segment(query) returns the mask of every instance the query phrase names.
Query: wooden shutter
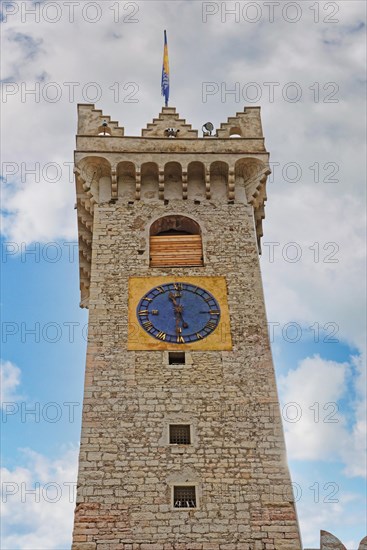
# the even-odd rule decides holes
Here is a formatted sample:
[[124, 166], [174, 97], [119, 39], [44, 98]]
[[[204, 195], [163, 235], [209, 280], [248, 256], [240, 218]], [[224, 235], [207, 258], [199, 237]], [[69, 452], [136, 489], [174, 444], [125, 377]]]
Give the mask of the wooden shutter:
[[160, 236], [150, 236], [150, 265], [153, 267], [203, 266], [202, 245], [201, 235], [164, 235]]

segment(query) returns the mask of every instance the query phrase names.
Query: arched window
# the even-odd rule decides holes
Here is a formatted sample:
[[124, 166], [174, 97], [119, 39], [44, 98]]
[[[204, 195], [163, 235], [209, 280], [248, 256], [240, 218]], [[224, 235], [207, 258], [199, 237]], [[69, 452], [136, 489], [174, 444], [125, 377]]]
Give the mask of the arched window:
[[176, 162], [169, 162], [165, 164], [164, 171], [164, 179], [165, 185], [164, 194], [164, 198], [169, 200], [178, 199], [182, 199], [182, 167], [180, 163]]
[[194, 161], [188, 164], [188, 198], [191, 200], [202, 200], [206, 198], [205, 173], [205, 165], [201, 162]]
[[226, 198], [228, 194], [229, 167], [227, 163], [220, 161], [214, 161], [210, 166], [210, 183], [212, 196], [219, 198]]
[[134, 201], [136, 190], [136, 168], [134, 163], [129, 161], [123, 161], [118, 164], [116, 169], [117, 173], [118, 183], [118, 195], [122, 197], [126, 200]]
[[103, 202], [111, 200], [111, 166], [108, 160], [104, 157], [92, 156], [87, 156], [77, 163], [80, 170], [80, 177], [84, 183], [84, 189], [88, 191], [92, 194], [94, 199], [98, 202]]
[[98, 136], [111, 136], [112, 134], [110, 127], [106, 124], [101, 126], [98, 129]]
[[141, 198], [146, 202], [153, 201], [157, 201], [159, 196], [158, 192], [159, 184], [159, 169], [157, 164], [153, 162], [142, 163], [141, 170]]
[[151, 267], [184, 267], [203, 266], [203, 256], [201, 230], [199, 224], [190, 218], [179, 215], [169, 215], [156, 220], [152, 225], [150, 229], [150, 263]]
[[238, 127], [232, 127], [229, 132], [229, 137], [232, 138], [238, 138], [242, 137], [242, 133], [240, 128]]

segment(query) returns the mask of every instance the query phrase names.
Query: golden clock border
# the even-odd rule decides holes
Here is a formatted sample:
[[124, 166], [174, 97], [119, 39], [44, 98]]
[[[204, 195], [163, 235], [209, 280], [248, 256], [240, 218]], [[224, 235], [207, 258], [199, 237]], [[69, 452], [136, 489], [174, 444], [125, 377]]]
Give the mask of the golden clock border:
[[[227, 351], [232, 350], [232, 341], [231, 336], [229, 311], [227, 297], [227, 285], [225, 277], [184, 276], [157, 276], [155, 277], [129, 277], [129, 284], [128, 334], [128, 350], [162, 350], [177, 351], [200, 350]], [[171, 282], [191, 283], [211, 292], [219, 304], [221, 311], [221, 315], [219, 323], [216, 329], [208, 336], [205, 339], [185, 344], [176, 344], [157, 340], [145, 332], [136, 317], [136, 310], [139, 302], [144, 295], [156, 286]]]

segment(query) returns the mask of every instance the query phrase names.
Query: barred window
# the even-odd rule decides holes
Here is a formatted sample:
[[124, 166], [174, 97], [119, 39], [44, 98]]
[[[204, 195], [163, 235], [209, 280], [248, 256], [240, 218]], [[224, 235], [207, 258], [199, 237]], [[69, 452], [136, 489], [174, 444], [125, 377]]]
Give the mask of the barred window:
[[176, 444], [187, 445], [191, 443], [190, 430], [190, 425], [169, 425], [169, 436], [170, 444]]
[[174, 486], [174, 508], [196, 508], [196, 486]]

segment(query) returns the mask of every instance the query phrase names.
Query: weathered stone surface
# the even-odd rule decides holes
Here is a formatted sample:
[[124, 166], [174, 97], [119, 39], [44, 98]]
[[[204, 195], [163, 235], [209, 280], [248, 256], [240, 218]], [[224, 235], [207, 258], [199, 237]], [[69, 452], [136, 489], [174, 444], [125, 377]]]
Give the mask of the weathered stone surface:
[[341, 543], [339, 539], [330, 533], [322, 530], [320, 534], [320, 550], [346, 550], [345, 546]]
[[142, 137], [163, 137], [167, 128], [173, 128], [178, 131], [177, 136], [181, 138], [197, 138], [198, 134], [197, 130], [192, 130], [191, 125], [187, 124], [185, 120], [180, 118], [174, 107], [164, 107], [158, 118], [154, 119], [152, 123], [148, 123], [147, 128], [142, 130]]
[[[89, 305], [89, 327], [82, 431], [73, 550], [300, 550], [301, 546], [289, 475], [284, 459], [285, 449], [267, 326], [258, 255], [258, 234], [253, 212], [265, 201], [264, 180], [268, 157], [264, 147], [258, 108], [251, 113], [258, 143], [262, 146], [253, 158], [252, 139], [164, 139], [159, 138], [79, 137], [76, 161], [79, 231], [85, 246], [81, 252], [84, 305]], [[229, 351], [190, 351], [185, 366], [169, 365], [166, 351], [127, 351], [128, 320], [128, 283], [131, 276], [179, 276], [226, 277], [233, 349]], [[150, 268], [149, 263], [149, 228], [154, 221], [169, 214], [187, 215], [201, 226], [205, 266], [192, 268]], [[210, 182], [210, 199], [204, 182], [192, 180], [192, 194], [183, 199], [184, 181], [164, 180], [165, 162], [182, 162], [183, 175], [193, 161], [203, 163]], [[172, 505], [172, 486], [188, 482], [197, 486], [198, 506], [194, 509], [174, 509]], [[192, 427], [192, 444], [183, 448], [169, 445], [166, 432], [170, 423], [189, 423]], [[141, 165], [146, 162], [159, 164], [159, 182], [151, 175], [145, 180], [139, 176]], [[243, 162], [236, 165], [238, 159], [252, 159], [261, 163], [261, 174]], [[229, 165], [228, 181], [217, 168], [224, 158]], [[163, 184], [171, 193], [169, 199], [158, 197]], [[234, 184], [234, 200], [229, 198], [229, 186]], [[132, 196], [125, 193], [130, 185], [133, 189]]]
[[[322, 530], [320, 533], [320, 550], [346, 550], [346, 548], [337, 537], [326, 531]], [[367, 550], [367, 536], [361, 540], [357, 550]], [[311, 549], [304, 549], [307, 550], [313, 550]]]

